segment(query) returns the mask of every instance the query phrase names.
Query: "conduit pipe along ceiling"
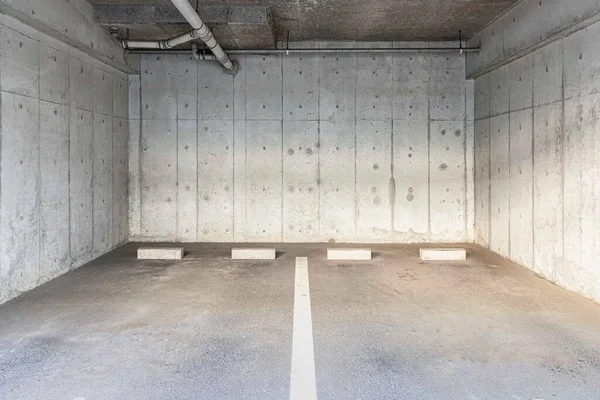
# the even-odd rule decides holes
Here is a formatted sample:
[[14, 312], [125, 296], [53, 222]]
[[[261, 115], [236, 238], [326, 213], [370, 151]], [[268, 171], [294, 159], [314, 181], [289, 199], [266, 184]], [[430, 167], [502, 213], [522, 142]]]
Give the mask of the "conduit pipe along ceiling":
[[234, 55], [258, 55], [289, 54], [298, 53], [302, 54], [339, 53], [461, 53], [471, 53], [480, 51], [480, 47], [462, 47], [462, 40], [459, 40], [459, 47], [417, 47], [387, 48], [327, 48], [323, 49], [307, 48], [281, 49], [238, 49], [225, 51], [218, 43], [210, 30], [187, 0], [170, 0], [193, 28], [190, 32], [166, 40], [121, 40], [118, 35], [118, 30], [110, 33], [120, 41], [121, 45], [131, 53], [176, 54], [189, 53], [189, 50], [170, 50], [175, 47], [197, 39], [202, 40], [214, 55], [209, 55], [197, 50], [196, 44], [192, 45], [192, 54], [199, 60], [215, 60], [220, 62], [227, 73], [235, 74], [239, 68], [238, 62], [230, 60], [227, 53]]
[[165, 40], [152, 41], [144, 40], [121, 40], [122, 46], [126, 49], [169, 49], [197, 39], [202, 40], [214, 55], [214, 58], [222, 64], [226, 72], [233, 74], [237, 73], [238, 67], [237, 63], [231, 60], [216, 40], [206, 25], [187, 0], [171, 0], [174, 5], [193, 28], [191, 32]]
[[[480, 47], [403, 47], [381, 48], [305, 48], [283, 49], [231, 49], [225, 51], [230, 55], [275, 55], [282, 54], [286, 55], [295, 54], [358, 54], [362, 53], [371, 54], [416, 53], [476, 53], [480, 51]], [[134, 54], [189, 54], [190, 50], [133, 49], [128, 52]], [[200, 60], [215, 60], [214, 55], [206, 54], [193, 45], [191, 52]]]

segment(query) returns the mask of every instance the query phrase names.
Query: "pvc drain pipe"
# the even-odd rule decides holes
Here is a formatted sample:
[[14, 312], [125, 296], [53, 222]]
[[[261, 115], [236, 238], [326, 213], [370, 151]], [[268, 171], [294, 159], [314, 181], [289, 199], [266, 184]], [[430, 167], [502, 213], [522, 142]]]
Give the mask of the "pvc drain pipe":
[[[198, 39], [202, 40], [214, 55], [214, 59], [218, 61], [223, 65], [225, 72], [234, 75], [238, 72], [239, 66], [235, 61], [230, 60], [228, 56], [223, 49], [218, 43], [207, 26], [202, 20], [187, 0], [171, 0], [174, 5], [180, 12], [192, 27], [193, 31], [165, 40], [120, 40], [117, 30], [111, 30], [111, 35], [115, 40], [119, 40], [123, 48], [128, 50], [132, 53], [137, 52], [136, 50], [168, 50], [191, 41]], [[209, 59], [205, 55], [202, 59]]]

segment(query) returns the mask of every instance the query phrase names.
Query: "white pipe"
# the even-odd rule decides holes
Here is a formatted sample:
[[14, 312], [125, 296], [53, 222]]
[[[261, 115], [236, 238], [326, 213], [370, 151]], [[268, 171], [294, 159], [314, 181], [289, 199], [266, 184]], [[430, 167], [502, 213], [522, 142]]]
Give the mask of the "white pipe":
[[195, 32], [196, 31], [192, 31], [172, 38], [167, 40], [121, 40], [122, 46], [126, 49], [172, 49], [172, 48], [190, 41], [196, 39]]
[[169, 39], [165, 41], [165, 44], [169, 49], [196, 39], [195, 34], [194, 36], [195, 31], [191, 31], [182, 35]]
[[198, 50], [196, 43], [192, 43], [192, 49], [191, 51], [194, 58], [200, 61], [201, 60], [209, 60], [214, 61], [216, 60], [216, 56], [214, 54], [210, 54], [200, 53]]
[[173, 4], [180, 12], [192, 27], [195, 31], [193, 34], [204, 42], [214, 54], [218, 61], [223, 65], [226, 70], [230, 71], [234, 71], [234, 65], [222, 48], [216, 41], [211, 32], [187, 0], [170, 0]]
[[123, 47], [126, 49], [132, 48], [139, 49], [160, 49], [164, 48], [160, 46], [160, 41], [133, 40], [122, 40], [121, 42]]
[[[171, 0], [172, 2], [192, 27], [193, 31], [165, 40], [150, 41], [148, 40], [121, 40], [122, 47], [126, 49], [170, 49], [196, 39], [200, 39], [207, 45], [214, 55], [215, 59], [221, 63], [228, 73], [236, 74], [237, 70], [237, 63], [232, 62], [222, 48], [215, 39], [211, 32], [187, 0]], [[118, 32], [110, 34], [118, 38]], [[203, 58], [208, 60], [208, 57]]]

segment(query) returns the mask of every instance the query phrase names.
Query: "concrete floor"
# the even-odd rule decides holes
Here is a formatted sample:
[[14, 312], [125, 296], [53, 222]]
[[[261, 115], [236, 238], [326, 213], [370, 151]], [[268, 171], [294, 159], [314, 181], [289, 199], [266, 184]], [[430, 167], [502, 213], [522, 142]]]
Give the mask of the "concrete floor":
[[135, 260], [136, 244], [129, 244], [87, 265], [54, 280], [0, 307], [0, 399], [159, 399], [170, 398], [219, 399], [289, 399], [295, 266], [295, 256], [308, 256], [317, 387], [319, 399], [429, 399], [600, 399], [600, 306], [537, 277], [526, 270], [476, 246], [470, 246], [467, 262], [420, 262], [417, 245], [372, 246], [376, 254], [371, 262], [329, 262], [324, 259], [326, 245], [278, 245], [279, 259], [271, 262], [229, 261], [229, 245], [186, 245], [186, 259], [180, 262]]

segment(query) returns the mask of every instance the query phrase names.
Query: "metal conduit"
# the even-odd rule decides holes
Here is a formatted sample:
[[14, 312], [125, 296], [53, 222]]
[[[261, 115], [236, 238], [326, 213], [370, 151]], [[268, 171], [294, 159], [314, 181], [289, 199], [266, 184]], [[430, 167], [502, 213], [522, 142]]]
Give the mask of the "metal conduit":
[[[237, 49], [225, 50], [229, 55], [251, 55], [300, 54], [339, 54], [344, 53], [348, 54], [367, 53], [381, 53], [385, 54], [396, 53], [476, 53], [480, 51], [480, 47], [469, 47], [465, 48], [459, 47], [433, 47], [411, 48], [402, 47], [404, 48], [326, 48], [320, 49], [306, 48], [284, 49]], [[129, 50], [133, 54], [189, 54], [191, 50]], [[202, 55], [200, 59], [210, 59]], [[196, 52], [192, 51], [193, 55]]]

